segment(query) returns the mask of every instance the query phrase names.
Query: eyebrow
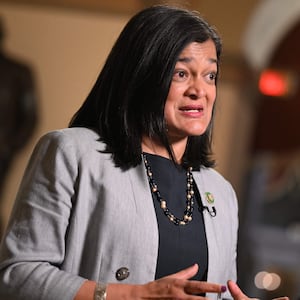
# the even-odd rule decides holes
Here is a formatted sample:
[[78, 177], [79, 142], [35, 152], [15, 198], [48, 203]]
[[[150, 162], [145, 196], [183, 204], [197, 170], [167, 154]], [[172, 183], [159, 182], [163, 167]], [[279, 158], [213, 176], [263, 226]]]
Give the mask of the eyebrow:
[[[182, 57], [178, 59], [178, 62], [190, 63], [193, 59], [192, 57]], [[213, 58], [209, 58], [208, 61], [211, 63], [216, 63], [217, 65], [217, 59]]]

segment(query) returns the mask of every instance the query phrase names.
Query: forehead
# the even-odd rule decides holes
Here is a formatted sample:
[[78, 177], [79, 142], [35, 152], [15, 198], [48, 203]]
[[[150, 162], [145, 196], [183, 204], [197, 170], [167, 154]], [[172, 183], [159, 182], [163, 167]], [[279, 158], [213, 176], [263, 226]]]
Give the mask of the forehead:
[[182, 61], [191, 60], [194, 58], [199, 57], [208, 59], [214, 61], [212, 62], [217, 62], [217, 58], [216, 47], [213, 41], [209, 39], [209, 40], [206, 41], [202, 43], [197, 42], [193, 42], [187, 45], [182, 51], [179, 56], [178, 61]]

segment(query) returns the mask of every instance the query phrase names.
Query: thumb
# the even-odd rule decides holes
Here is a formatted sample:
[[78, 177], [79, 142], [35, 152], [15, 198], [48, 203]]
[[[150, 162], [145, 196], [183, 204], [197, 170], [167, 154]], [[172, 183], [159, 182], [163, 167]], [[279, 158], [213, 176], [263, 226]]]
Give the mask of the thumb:
[[165, 278], [188, 279], [192, 277], [197, 274], [198, 270], [199, 269], [198, 264], [195, 264], [191, 266], [176, 273], [170, 275]]
[[230, 280], [227, 282], [228, 288], [234, 300], [245, 300], [249, 299], [241, 290], [237, 284], [233, 281]]

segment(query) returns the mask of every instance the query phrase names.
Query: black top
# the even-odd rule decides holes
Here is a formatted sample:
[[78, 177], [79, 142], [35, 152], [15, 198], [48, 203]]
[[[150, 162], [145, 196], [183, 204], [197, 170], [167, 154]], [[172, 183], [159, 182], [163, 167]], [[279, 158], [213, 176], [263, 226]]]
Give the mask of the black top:
[[[207, 243], [203, 218], [202, 211], [197, 204], [201, 202], [200, 195], [194, 182], [195, 201], [194, 205], [193, 220], [186, 225], [176, 225], [170, 221], [164, 213], [156, 196], [152, 193], [158, 223], [159, 233], [159, 244], [157, 265], [156, 274], [156, 279], [175, 273], [196, 263], [199, 265], [199, 272], [192, 278], [196, 280], [206, 281], [207, 276], [208, 256]], [[182, 219], [186, 205], [186, 197], [187, 183], [186, 170], [179, 166], [177, 166], [170, 160], [163, 157], [146, 153], [147, 159], [152, 171], [152, 177], [156, 184], [161, 195], [166, 202], [170, 212], [178, 218]]]

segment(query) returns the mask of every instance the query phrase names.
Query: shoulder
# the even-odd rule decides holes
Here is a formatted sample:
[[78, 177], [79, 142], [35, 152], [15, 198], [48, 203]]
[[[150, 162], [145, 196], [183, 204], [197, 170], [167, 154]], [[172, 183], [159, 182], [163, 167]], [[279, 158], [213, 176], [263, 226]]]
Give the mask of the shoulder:
[[87, 149], [91, 147], [91, 145], [97, 145], [98, 150], [104, 150], [104, 144], [100, 140], [100, 136], [94, 131], [90, 129], [82, 127], [76, 127], [72, 128], [67, 128], [51, 131], [43, 135], [40, 139], [38, 143], [40, 144], [49, 143], [54, 144], [60, 147], [75, 147], [81, 149]]
[[51, 131], [43, 135], [38, 141], [34, 151], [36, 153], [48, 155], [55, 155], [55, 156], [59, 153], [65, 156], [67, 159], [76, 158], [77, 161], [81, 158], [90, 156], [91, 158], [105, 149], [105, 144], [100, 141], [100, 136], [94, 131], [90, 129], [86, 128], [77, 127], [75, 128], [66, 128], [58, 130]]
[[96, 169], [100, 169], [104, 163], [111, 160], [110, 154], [104, 153], [105, 145], [99, 140], [100, 138], [98, 134], [92, 130], [85, 128], [65, 128], [48, 132], [41, 137], [34, 148], [29, 161], [29, 169], [37, 170], [40, 173], [46, 172], [51, 173], [71, 174], [73, 179], [79, 172], [92, 172]]

